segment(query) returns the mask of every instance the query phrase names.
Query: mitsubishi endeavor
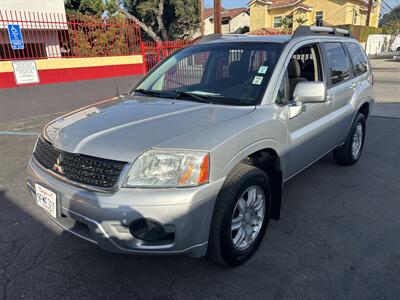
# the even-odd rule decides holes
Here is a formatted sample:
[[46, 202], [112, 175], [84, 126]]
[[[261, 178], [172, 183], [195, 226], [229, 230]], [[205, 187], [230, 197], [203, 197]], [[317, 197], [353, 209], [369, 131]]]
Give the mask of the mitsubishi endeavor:
[[37, 204], [62, 228], [108, 251], [138, 254], [185, 254], [197, 257], [206, 255], [224, 265], [237, 266], [249, 259], [261, 243], [270, 219], [279, 220], [283, 184], [332, 150], [335, 162], [341, 165], [353, 165], [361, 158], [366, 132], [366, 122], [373, 104], [373, 79], [369, 62], [360, 45], [347, 31], [325, 27], [302, 27], [291, 36], [214, 35], [205, 37], [193, 45], [182, 49], [171, 55], [150, 72], [125, 96], [97, 103], [60, 117], [46, 125], [36, 143], [28, 168], [27, 185]]

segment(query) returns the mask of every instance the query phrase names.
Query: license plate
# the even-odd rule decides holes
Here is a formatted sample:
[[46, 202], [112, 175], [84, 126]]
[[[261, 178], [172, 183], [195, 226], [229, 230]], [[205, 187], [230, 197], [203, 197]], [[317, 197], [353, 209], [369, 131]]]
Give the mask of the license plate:
[[57, 216], [57, 195], [53, 192], [46, 188], [38, 184], [35, 184], [36, 196], [37, 204], [47, 212], [53, 217], [56, 218]]

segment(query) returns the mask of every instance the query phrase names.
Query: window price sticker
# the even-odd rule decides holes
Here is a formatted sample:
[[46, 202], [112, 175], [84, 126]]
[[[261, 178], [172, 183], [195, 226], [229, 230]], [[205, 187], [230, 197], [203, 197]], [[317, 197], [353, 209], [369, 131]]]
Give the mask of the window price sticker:
[[254, 85], [261, 85], [262, 81], [263, 81], [263, 77], [261, 76], [255, 76], [255, 77], [252, 83]]

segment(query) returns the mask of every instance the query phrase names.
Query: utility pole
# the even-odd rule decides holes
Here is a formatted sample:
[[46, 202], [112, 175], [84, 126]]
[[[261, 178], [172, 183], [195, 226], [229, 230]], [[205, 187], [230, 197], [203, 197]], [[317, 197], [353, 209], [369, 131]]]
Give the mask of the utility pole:
[[370, 26], [371, 12], [372, 12], [373, 0], [369, 0], [368, 9], [366, 22], [366, 26]]
[[204, 0], [199, 0], [200, 2], [200, 24], [201, 36], [204, 36], [204, 7]]
[[217, 34], [221, 34], [221, 0], [214, 0], [214, 33]]

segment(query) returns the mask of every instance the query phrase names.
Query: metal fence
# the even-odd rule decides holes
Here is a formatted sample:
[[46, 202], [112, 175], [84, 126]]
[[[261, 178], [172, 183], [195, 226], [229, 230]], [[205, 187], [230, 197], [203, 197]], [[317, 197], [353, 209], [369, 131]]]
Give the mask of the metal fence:
[[[67, 15], [56, 13], [47, 13], [12, 11], [4, 11], [0, 10], [0, 60], [13, 60], [78, 57], [90, 57], [124, 55], [141, 54], [141, 48], [140, 47], [141, 37], [139, 25], [121, 16], [107, 18], [79, 15]], [[18, 25], [21, 29], [24, 45], [23, 49], [13, 49], [9, 36], [8, 25]]]
[[142, 42], [142, 51], [145, 63], [146, 68], [146, 72], [150, 70], [165, 58], [177, 50], [192, 44], [194, 42], [190, 40], [178, 40], [174, 41], [154, 42]]

